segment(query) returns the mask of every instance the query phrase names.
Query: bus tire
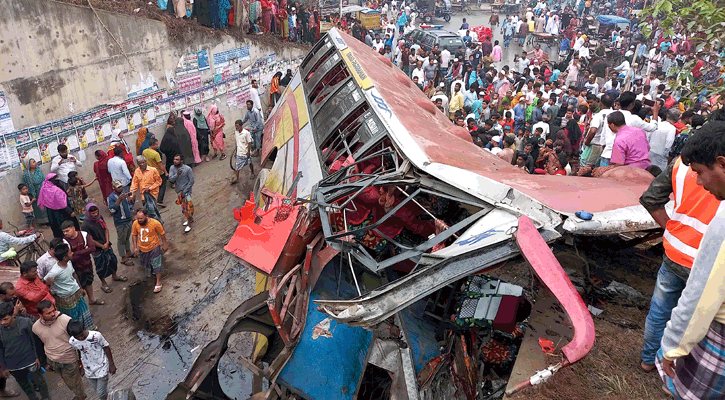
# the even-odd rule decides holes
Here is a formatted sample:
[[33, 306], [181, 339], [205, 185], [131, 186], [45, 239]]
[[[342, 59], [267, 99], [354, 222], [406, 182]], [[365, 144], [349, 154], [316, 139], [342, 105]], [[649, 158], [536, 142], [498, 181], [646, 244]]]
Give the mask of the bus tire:
[[257, 175], [254, 186], [253, 191], [254, 198], [258, 205], [263, 204], [260, 202], [261, 198], [261, 190], [269, 176], [271, 171], [269, 168], [262, 168]]

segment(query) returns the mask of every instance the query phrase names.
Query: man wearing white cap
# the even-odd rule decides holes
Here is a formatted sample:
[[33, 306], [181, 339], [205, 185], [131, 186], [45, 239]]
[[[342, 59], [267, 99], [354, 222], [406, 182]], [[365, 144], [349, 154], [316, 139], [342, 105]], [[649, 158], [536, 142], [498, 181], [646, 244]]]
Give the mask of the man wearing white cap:
[[491, 138], [490, 144], [491, 148], [486, 150], [489, 150], [492, 154], [497, 155], [503, 150], [499, 147], [499, 145], [501, 138], [500, 136], [496, 135]]
[[448, 97], [445, 93], [444, 91], [445, 85], [444, 83], [440, 83], [435, 93], [432, 97], [431, 99], [434, 103], [439, 99], [441, 100], [442, 104], [442, 106], [446, 115], [448, 115], [448, 109], [449, 101]]

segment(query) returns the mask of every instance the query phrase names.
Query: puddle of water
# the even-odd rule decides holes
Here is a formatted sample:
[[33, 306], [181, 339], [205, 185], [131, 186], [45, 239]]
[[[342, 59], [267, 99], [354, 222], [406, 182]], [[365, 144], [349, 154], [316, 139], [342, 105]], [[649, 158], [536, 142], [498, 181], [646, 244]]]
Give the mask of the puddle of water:
[[[136, 368], [140, 376], [133, 385], [133, 391], [138, 399], [163, 400], [166, 396], [185, 376], [204, 345], [215, 338], [208, 338], [202, 333], [188, 330], [188, 323], [200, 314], [221, 295], [228, 283], [236, 279], [245, 271], [242, 265], [234, 262], [216, 281], [214, 285], [201, 300], [196, 303], [190, 311], [172, 320], [168, 317], [151, 320], [146, 318], [143, 312], [144, 303], [134, 293], [144, 291], [144, 283], [138, 283], [129, 288], [131, 317], [140, 329], [136, 332], [138, 339], [142, 342], [145, 353]], [[233, 399], [246, 399], [252, 395], [252, 382], [253, 374], [235, 361], [234, 354], [225, 354], [220, 361], [219, 368], [220, 384], [227, 395]]]

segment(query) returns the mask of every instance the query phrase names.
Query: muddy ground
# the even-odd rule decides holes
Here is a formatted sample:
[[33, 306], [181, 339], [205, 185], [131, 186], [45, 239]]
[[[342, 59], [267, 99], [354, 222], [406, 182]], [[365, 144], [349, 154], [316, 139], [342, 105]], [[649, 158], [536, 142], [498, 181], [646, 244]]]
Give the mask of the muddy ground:
[[[153, 283], [145, 281], [143, 271], [137, 266], [119, 265], [119, 273], [129, 277], [128, 283], [112, 282], [113, 293], [102, 293], [98, 279], [93, 283], [96, 296], [107, 303], [102, 306], [90, 306], [94, 321], [111, 345], [118, 371], [110, 380], [110, 388], [116, 389], [132, 387], [139, 398], [144, 400], [163, 399], [168, 390], [182, 378], [202, 345], [216, 337], [228, 314], [254, 293], [254, 273], [238, 264], [234, 258], [223, 249], [237, 226], [232, 211], [247, 199], [254, 183], [248, 169], [242, 172], [240, 184], [229, 185], [233, 175], [228, 160], [216, 160], [193, 167], [196, 181], [193, 193], [196, 220], [190, 233], [183, 233], [183, 216], [179, 206], [173, 203], [175, 191], [168, 187], [165, 201], [167, 205], [161, 212], [171, 249], [164, 257], [164, 286], [161, 293], [153, 294]], [[54, 373], [48, 373], [47, 377], [54, 400], [70, 400], [73, 396]], [[111, 231], [111, 240], [115, 248], [116, 236], [111, 216], [105, 207], [100, 207]], [[100, 201], [101, 195], [97, 185], [89, 189], [89, 197]], [[227, 135], [228, 152], [233, 150], [233, 135]], [[11, 378], [11, 388], [20, 389]], [[45, 236], [53, 237], [48, 229]], [[88, 394], [94, 391], [87, 386]], [[84, 177], [89, 182], [93, 177]]]
[[[645, 296], [644, 304], [618, 298], [612, 298], [595, 301], [594, 306], [604, 310], [599, 316], [594, 316], [596, 335], [594, 347], [584, 359], [557, 372], [549, 381], [538, 387], [527, 389], [509, 398], [512, 399], [543, 400], [578, 399], [605, 399], [609, 400], [628, 399], [670, 399], [662, 390], [662, 382], [656, 372], [646, 373], [639, 368], [644, 322], [648, 311], [649, 301], [661, 261], [661, 244], [653, 247], [643, 246], [627, 249], [619, 248], [623, 243], [592, 239], [589, 246], [578, 246], [581, 255], [585, 255], [592, 269], [592, 273], [599, 287], [604, 287], [614, 280], [634, 288]], [[573, 281], [581, 281], [584, 263], [570, 247], [556, 245], [555, 255], [567, 272], [572, 272]], [[505, 267], [494, 274], [525, 287], [531, 287], [531, 271], [523, 260]]]

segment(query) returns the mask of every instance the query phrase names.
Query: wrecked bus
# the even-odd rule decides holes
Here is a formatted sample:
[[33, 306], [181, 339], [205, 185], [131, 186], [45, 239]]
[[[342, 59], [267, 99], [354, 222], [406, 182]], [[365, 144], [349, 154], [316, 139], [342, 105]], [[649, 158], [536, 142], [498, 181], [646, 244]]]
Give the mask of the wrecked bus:
[[[186, 377], [166, 398], [233, 398], [220, 389], [216, 368], [232, 333], [255, 332], [259, 339], [253, 353], [238, 360], [265, 383], [253, 399], [397, 399], [452, 398], [474, 398], [481, 389], [475, 376], [480, 367], [471, 363], [480, 331], [509, 331], [532, 312], [519, 287], [482, 274], [522, 254], [540, 280], [553, 295], [570, 340], [557, 346], [562, 358], [554, 363], [545, 357], [518, 370], [520, 378], [508, 380], [508, 394], [543, 381], [559, 369], [584, 357], [594, 343], [594, 324], [586, 306], [547, 244], [567, 237], [613, 235], [657, 230], [657, 225], [637, 200], [649, 181], [621, 181], [570, 176], [528, 175], [475, 145], [466, 129], [453, 126], [399, 68], [351, 36], [332, 28], [309, 52], [265, 124], [261, 171], [249, 200], [234, 213], [239, 224], [226, 249], [268, 281], [256, 296], [243, 302], [229, 317], [217, 339], [204, 348]], [[586, 221], [574, 215], [582, 209], [594, 215]], [[442, 382], [446, 372], [454, 376]]]

